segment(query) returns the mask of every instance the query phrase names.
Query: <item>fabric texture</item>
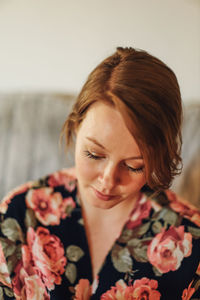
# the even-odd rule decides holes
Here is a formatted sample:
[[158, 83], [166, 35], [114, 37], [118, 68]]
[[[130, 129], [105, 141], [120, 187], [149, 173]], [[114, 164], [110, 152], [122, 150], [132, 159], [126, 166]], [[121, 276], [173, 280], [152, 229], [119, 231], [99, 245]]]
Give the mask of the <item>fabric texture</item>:
[[57, 300], [66, 299], [89, 300], [87, 299], [116, 300], [130, 300], [141, 299], [157, 300], [200, 299], [200, 213], [192, 206], [179, 200], [173, 192], [167, 191], [154, 198], [142, 192], [121, 233], [111, 248], [95, 280], [92, 279], [92, 272], [90, 255], [79, 200], [77, 196], [77, 183], [74, 169], [63, 169], [36, 181], [27, 183], [11, 191], [2, 201], [0, 205], [1, 230], [0, 235], [0, 299]]

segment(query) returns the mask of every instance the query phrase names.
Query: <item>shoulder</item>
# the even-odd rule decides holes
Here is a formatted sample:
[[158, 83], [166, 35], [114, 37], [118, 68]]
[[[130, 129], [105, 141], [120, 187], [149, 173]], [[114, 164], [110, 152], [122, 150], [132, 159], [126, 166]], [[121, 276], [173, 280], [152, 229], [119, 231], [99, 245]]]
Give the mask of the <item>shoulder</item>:
[[[197, 254], [200, 250], [200, 211], [195, 207], [175, 194], [172, 190], [167, 190], [162, 193], [156, 197], [150, 199], [151, 207], [152, 207], [151, 222], [154, 227], [158, 229], [159, 237], [166, 238], [169, 234], [173, 236], [173, 240], [181, 241], [179, 240], [185, 241], [187, 240], [191, 248], [193, 248], [192, 252], [196, 252], [199, 260], [199, 255]], [[196, 248], [199, 251], [195, 251]]]
[[[174, 248], [179, 254], [180, 259], [180, 255], [179, 251], [182, 252], [183, 257], [190, 257], [190, 261], [192, 262], [194, 268], [197, 268], [200, 261], [200, 211], [194, 206], [178, 196], [173, 192], [171, 190], [167, 190], [161, 195], [151, 201], [153, 209], [152, 222], [156, 228], [159, 227], [158, 224], [161, 224], [157, 234], [155, 235], [154, 240], [154, 246], [163, 243], [165, 248], [166, 247], [165, 243], [170, 241], [170, 245], [174, 244]], [[195, 272], [199, 273], [199, 269]]]
[[168, 204], [169, 208], [178, 214], [183, 218], [187, 219], [188, 220], [192, 223], [196, 225], [198, 227], [200, 227], [200, 210], [196, 207], [170, 190], [165, 191], [165, 193], [168, 200]]
[[143, 277], [151, 279], [156, 279], [160, 292], [165, 299], [181, 299], [181, 295], [185, 292], [190, 283], [195, 296], [198, 298], [200, 292], [198, 288], [200, 268], [199, 264], [200, 254], [200, 245], [199, 210], [182, 200], [171, 191], [164, 191], [158, 195], [143, 193], [136, 204], [124, 229], [116, 244], [113, 248], [111, 258], [115, 267], [121, 272], [118, 264], [119, 258], [123, 261], [123, 256], [126, 254], [129, 259], [129, 265], [124, 261], [123, 267], [127, 272], [128, 276], [133, 276], [128, 269], [137, 266], [140, 262], [140, 272], [134, 274], [134, 279]]
[[[72, 211], [76, 205], [74, 200], [76, 193], [76, 177], [73, 169], [64, 169], [48, 175], [35, 181], [28, 182], [14, 189], [6, 195], [0, 204], [0, 261], [2, 266], [0, 269], [0, 295], [7, 299], [5, 295], [16, 296], [19, 300], [26, 289], [30, 288], [29, 284], [35, 285], [34, 289], [39, 285], [42, 299], [50, 299], [46, 289], [50, 290], [54, 289], [54, 284], [60, 284], [66, 261], [60, 231], [62, 232], [62, 221], [68, 221]], [[56, 262], [56, 268], [52, 269]], [[43, 267], [41, 268], [41, 262]]]
[[[58, 225], [58, 224], [63, 216], [62, 211], [70, 204], [74, 206], [73, 196], [75, 195], [76, 185], [76, 181], [75, 168], [69, 169], [63, 169], [47, 175], [39, 179], [34, 181], [30, 181], [17, 187], [8, 193], [2, 200], [0, 204], [0, 209], [1, 221], [6, 217], [12, 217], [17, 219], [28, 211], [33, 210], [35, 214], [38, 221], [44, 225]], [[56, 215], [53, 217], [54, 213]]]
[[181, 219], [184, 222], [193, 224], [196, 227], [200, 227], [200, 209], [195, 206], [179, 196], [171, 190], [167, 190], [160, 193], [160, 194], [156, 196], [152, 195], [147, 195], [148, 198], [154, 211], [154, 212], [160, 212], [163, 216], [164, 212], [166, 212], [170, 213], [179, 218], [179, 223]]
[[195, 207], [169, 190], [167, 190], [157, 197], [149, 200], [152, 206], [151, 223], [151, 230], [154, 232], [153, 237], [147, 251], [149, 261], [159, 272], [168, 274], [169, 271], [177, 271], [178, 276], [182, 277], [184, 289], [191, 282], [193, 293], [199, 296], [200, 291], [197, 285], [200, 279], [199, 277], [200, 273], [200, 211]]

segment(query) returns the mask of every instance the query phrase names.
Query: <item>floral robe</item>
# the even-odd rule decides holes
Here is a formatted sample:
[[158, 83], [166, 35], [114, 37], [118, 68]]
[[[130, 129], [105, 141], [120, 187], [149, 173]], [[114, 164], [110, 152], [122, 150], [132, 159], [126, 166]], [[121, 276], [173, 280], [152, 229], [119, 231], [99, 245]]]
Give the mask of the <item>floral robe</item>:
[[147, 300], [200, 299], [200, 269], [199, 265], [200, 257], [200, 213], [193, 207], [179, 200], [173, 192], [167, 191], [154, 199], [142, 192], [138, 201], [120, 235], [111, 248], [95, 280], [92, 280], [92, 273], [91, 262], [81, 209], [78, 199], [75, 173], [73, 169], [57, 171], [35, 182], [29, 182], [15, 189], [4, 198], [0, 205], [0, 299], [56, 300], [69, 299], [85, 300], [92, 299], [107, 300], [111, 299], [122, 300]]

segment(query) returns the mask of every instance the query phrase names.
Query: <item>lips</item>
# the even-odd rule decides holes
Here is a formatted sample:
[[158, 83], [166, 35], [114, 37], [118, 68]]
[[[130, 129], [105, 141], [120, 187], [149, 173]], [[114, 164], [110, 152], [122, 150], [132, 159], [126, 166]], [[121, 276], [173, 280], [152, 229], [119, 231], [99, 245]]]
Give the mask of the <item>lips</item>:
[[116, 196], [115, 195], [105, 194], [104, 194], [100, 192], [94, 188], [93, 189], [95, 194], [97, 198], [98, 198], [105, 201], [111, 200], [115, 198]]

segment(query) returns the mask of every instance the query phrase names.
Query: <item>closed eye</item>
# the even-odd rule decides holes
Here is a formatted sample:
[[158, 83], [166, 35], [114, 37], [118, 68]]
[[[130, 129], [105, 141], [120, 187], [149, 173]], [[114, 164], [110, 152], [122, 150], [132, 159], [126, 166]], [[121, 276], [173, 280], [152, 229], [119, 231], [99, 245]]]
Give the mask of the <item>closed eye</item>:
[[104, 157], [96, 155], [95, 155], [88, 151], [84, 151], [85, 155], [91, 159], [98, 160], [102, 159]]
[[[87, 150], [83, 152], [85, 153], [84, 154], [89, 158], [95, 160], [100, 160], [104, 158], [103, 156], [96, 155], [92, 153]], [[137, 173], [143, 172], [144, 168], [144, 166], [142, 166], [138, 168], [134, 168], [129, 166], [125, 164], [125, 166], [128, 170], [132, 172]]]
[[143, 166], [138, 168], [134, 168], [129, 166], [125, 166], [127, 167], [129, 171], [137, 173], [142, 172], [143, 172], [144, 168]]

